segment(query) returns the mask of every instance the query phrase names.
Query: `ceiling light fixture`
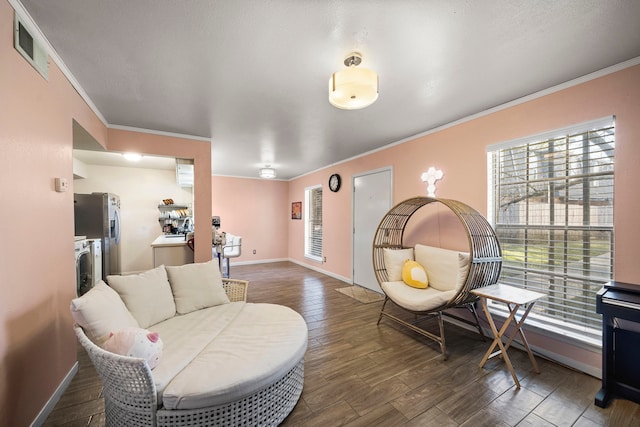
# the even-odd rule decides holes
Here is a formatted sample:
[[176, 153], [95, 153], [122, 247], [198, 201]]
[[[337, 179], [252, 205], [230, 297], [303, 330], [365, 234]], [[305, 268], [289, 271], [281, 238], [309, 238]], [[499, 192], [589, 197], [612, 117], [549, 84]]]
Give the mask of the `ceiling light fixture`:
[[338, 108], [351, 110], [364, 108], [372, 104], [377, 100], [379, 92], [379, 81], [377, 73], [371, 70], [364, 68], [356, 68], [362, 61], [362, 54], [354, 52], [345, 58], [344, 63], [347, 68], [334, 73], [329, 82], [329, 102], [334, 106]]
[[136, 162], [140, 161], [141, 160], [143, 156], [141, 154], [135, 153], [123, 153], [124, 158], [129, 161]]
[[268, 179], [272, 179], [276, 177], [276, 172], [274, 168], [271, 168], [268, 164], [265, 168], [261, 168], [259, 172], [259, 176], [262, 178]]

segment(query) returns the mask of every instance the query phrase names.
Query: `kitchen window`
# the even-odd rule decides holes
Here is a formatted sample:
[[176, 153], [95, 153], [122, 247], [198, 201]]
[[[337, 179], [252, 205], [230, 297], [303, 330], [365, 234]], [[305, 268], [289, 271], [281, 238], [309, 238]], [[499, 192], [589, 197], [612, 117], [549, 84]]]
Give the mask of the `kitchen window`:
[[599, 342], [601, 334], [601, 318], [595, 311], [596, 293], [605, 283], [613, 278], [614, 240], [613, 220], [615, 132], [614, 118], [604, 119], [524, 139], [488, 146], [489, 190], [489, 217], [495, 228], [503, 253], [501, 283], [545, 293], [547, 297], [536, 304], [530, 317], [539, 327], [593, 343]]

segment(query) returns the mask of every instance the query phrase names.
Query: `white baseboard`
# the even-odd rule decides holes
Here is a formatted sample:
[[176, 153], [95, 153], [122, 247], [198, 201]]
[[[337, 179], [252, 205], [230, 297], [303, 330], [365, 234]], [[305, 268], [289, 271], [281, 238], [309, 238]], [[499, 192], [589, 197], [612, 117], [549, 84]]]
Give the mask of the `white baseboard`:
[[78, 362], [76, 361], [70, 370], [59, 385], [53, 395], [49, 399], [36, 418], [31, 425], [33, 427], [38, 427], [43, 425], [47, 418], [53, 410], [60, 399], [68, 387], [70, 383], [78, 371]]
[[276, 259], [266, 259], [251, 261], [243, 261], [237, 262], [231, 261], [231, 266], [248, 265], [259, 264], [270, 263], [279, 262], [290, 261], [290, 259], [286, 258], [280, 258]]
[[314, 271], [316, 271], [336, 279], [344, 282], [348, 284], [352, 284], [351, 279], [335, 274], [325, 270], [306, 263], [301, 262], [297, 260], [289, 258], [279, 258], [277, 259], [268, 259], [253, 261], [231, 262], [231, 266], [247, 265], [254, 264], [259, 264], [279, 262], [283, 262], [287, 261], [296, 264]]
[[351, 279], [338, 275], [317, 267], [292, 259], [288, 259], [288, 261], [309, 269], [315, 271], [316, 271], [331, 277], [344, 282], [351, 285], [353, 284]]

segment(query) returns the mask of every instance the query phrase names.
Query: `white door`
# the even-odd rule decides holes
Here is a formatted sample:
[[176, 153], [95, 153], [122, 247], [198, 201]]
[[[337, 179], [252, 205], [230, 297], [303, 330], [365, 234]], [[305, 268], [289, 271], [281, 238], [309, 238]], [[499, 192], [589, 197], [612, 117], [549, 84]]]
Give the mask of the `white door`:
[[353, 201], [354, 210], [353, 215], [353, 283], [360, 286], [382, 293], [374, 274], [372, 258], [372, 247], [374, 235], [380, 221], [392, 206], [392, 169], [377, 170], [354, 176], [353, 181], [354, 196]]

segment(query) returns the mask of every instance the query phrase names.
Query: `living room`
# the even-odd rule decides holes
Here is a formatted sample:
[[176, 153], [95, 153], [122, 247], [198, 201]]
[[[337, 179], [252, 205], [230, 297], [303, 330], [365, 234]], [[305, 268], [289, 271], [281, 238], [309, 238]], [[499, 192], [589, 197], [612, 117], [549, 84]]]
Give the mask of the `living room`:
[[[135, 152], [195, 159], [194, 217], [205, 218], [220, 214], [226, 228], [246, 237], [257, 250], [256, 258], [250, 252], [243, 260], [248, 262], [286, 259], [350, 283], [352, 276], [351, 230], [353, 176], [387, 167], [393, 171], [393, 202], [426, 193], [426, 185], [419, 177], [430, 166], [438, 166], [446, 175], [437, 185], [437, 196], [461, 200], [484, 213], [488, 213], [487, 146], [615, 115], [616, 143], [614, 225], [616, 231], [614, 276], [617, 281], [640, 283], [640, 268], [634, 248], [640, 234], [636, 216], [640, 206], [636, 188], [640, 178], [640, 119], [640, 60], [636, 58], [607, 67], [594, 73], [481, 112], [399, 141], [388, 141], [388, 146], [290, 179], [272, 181], [211, 175], [211, 144], [199, 139], [110, 126], [82, 96], [54, 61], [50, 62], [49, 81], [44, 80], [13, 48], [14, 9], [11, 2], [0, 2], [0, 62], [4, 71], [0, 75], [0, 90], [3, 100], [0, 134], [3, 167], [0, 174], [3, 183], [2, 200], [7, 207], [2, 214], [3, 234], [0, 264], [5, 274], [0, 286], [2, 327], [0, 331], [0, 412], [9, 425], [27, 425], [35, 420], [73, 368], [76, 361], [76, 342], [68, 305], [74, 295], [73, 240], [73, 191], [55, 192], [54, 179], [60, 177], [72, 183], [73, 120], [87, 130], [106, 150]], [[342, 189], [336, 193], [326, 192], [323, 200], [326, 262], [311, 262], [304, 254], [304, 222], [290, 219], [291, 203], [304, 200], [305, 188], [325, 184], [332, 173], [339, 173], [343, 179]], [[600, 350], [531, 334], [531, 343], [597, 374], [601, 366]], [[204, 227], [196, 241], [195, 262], [211, 260], [211, 230]], [[260, 212], [260, 221], [256, 221], [255, 212]]]

